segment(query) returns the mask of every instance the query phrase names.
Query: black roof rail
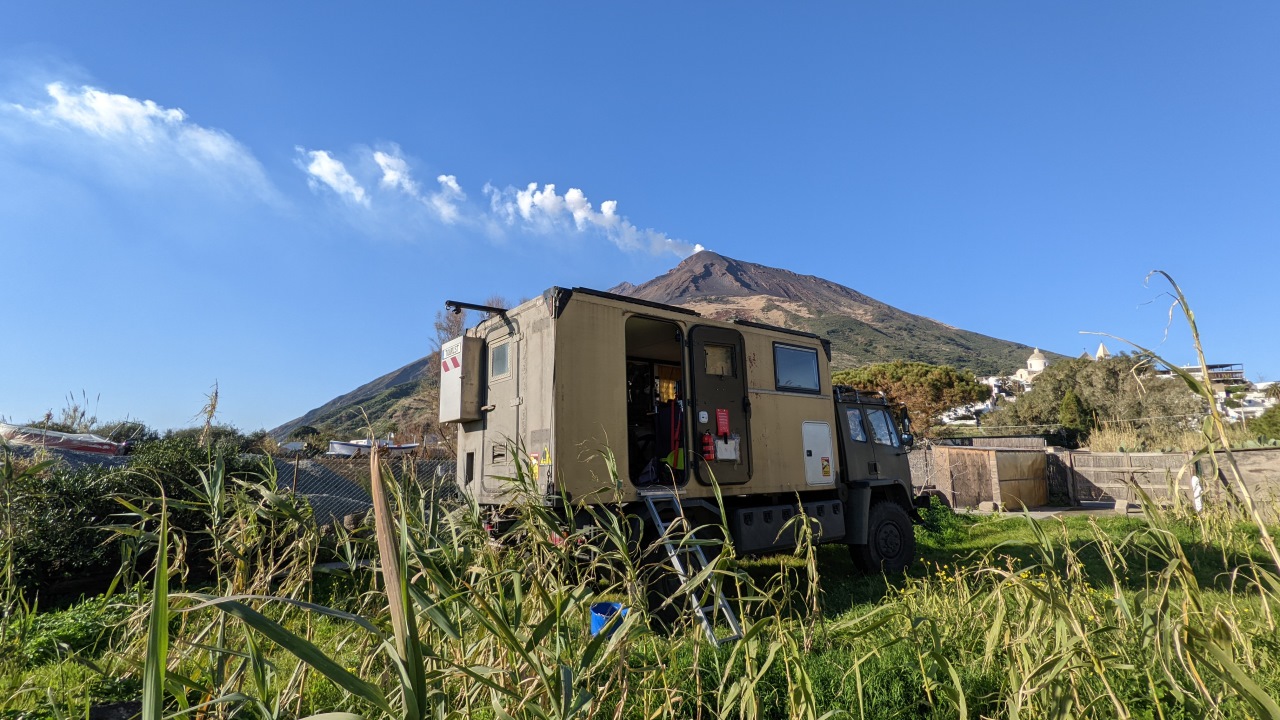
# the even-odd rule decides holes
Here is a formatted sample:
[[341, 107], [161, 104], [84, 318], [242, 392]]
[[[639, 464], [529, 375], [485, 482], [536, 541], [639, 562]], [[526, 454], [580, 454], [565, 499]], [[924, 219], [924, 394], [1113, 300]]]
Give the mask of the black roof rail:
[[574, 287], [571, 292], [604, 298], [622, 302], [636, 304], [644, 306], [697, 317], [702, 317], [700, 313], [692, 309], [655, 302], [582, 287]]
[[845, 385], [834, 385], [833, 390], [837, 402], [861, 402], [888, 405], [890, 404], [887, 392], [879, 390], [864, 390]]

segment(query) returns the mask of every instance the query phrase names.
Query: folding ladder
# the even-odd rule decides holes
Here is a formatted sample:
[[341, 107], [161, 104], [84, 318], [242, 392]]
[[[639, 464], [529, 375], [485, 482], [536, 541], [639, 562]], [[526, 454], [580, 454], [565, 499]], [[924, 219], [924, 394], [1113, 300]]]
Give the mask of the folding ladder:
[[[678, 493], [674, 489], [663, 486], [650, 487], [639, 490], [648, 512], [674, 568], [683, 589], [710, 564], [692, 526], [685, 515]], [[688, 597], [694, 612], [710, 641], [717, 646], [740, 639], [743, 633], [738, 619], [721, 588], [721, 578], [713, 574], [707, 579], [708, 586], [689, 590]], [[714, 626], [718, 614], [730, 629], [730, 634], [717, 637]], [[683, 525], [682, 538], [673, 538], [669, 530], [679, 522]], [[670, 523], [663, 521], [662, 509], [669, 509], [673, 515]]]

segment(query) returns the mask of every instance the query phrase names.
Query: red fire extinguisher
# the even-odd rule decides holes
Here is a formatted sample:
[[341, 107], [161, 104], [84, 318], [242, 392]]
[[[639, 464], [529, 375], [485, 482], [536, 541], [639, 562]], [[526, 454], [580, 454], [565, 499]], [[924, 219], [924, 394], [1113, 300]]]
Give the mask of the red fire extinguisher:
[[704, 432], [702, 439], [703, 451], [703, 456], [706, 461], [713, 461], [716, 457], [714, 439], [713, 435], [709, 432]]

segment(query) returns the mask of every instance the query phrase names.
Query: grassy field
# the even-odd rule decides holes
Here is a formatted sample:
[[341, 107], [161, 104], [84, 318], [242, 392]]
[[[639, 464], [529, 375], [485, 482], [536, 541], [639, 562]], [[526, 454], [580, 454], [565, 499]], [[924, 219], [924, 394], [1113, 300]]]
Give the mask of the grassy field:
[[[368, 717], [947, 717], [1275, 717], [1274, 697], [1280, 695], [1280, 640], [1273, 615], [1279, 590], [1253, 529], [1221, 509], [1199, 517], [1174, 511], [1132, 517], [1071, 515], [1039, 522], [1016, 516], [963, 516], [936, 508], [916, 530], [920, 560], [905, 578], [858, 576], [843, 546], [804, 546], [794, 555], [739, 559], [724, 554], [714, 575], [735, 595], [748, 637], [724, 648], [713, 648], [686, 617], [667, 630], [650, 630], [644, 593], [646, 569], [619, 558], [607, 532], [547, 540], [557, 521], [539, 508], [524, 509], [521, 542], [496, 548], [461, 510], [448, 515], [424, 496], [387, 528], [404, 542], [377, 548], [373, 534], [309, 539], [305, 514], [292, 519], [270, 494], [241, 489], [256, 502], [215, 514], [226, 554], [200, 596], [178, 594], [182, 574], [171, 576], [174, 593], [163, 598], [145, 584], [111, 599], [95, 598], [66, 611], [12, 615], [6, 620], [0, 681], [0, 717], [82, 718], [90, 706], [155, 694], [165, 712], [200, 717], [298, 718], [336, 710]], [[635, 609], [610, 638], [591, 641], [586, 606], [599, 599], [618, 600]], [[402, 576], [389, 582], [371, 569], [313, 575], [310, 568], [322, 544], [338, 557], [397, 565]], [[156, 649], [155, 600], [163, 602], [169, 647]], [[144, 687], [148, 658], [166, 660], [157, 685]], [[181, 544], [170, 538], [166, 562], [182, 570]]]

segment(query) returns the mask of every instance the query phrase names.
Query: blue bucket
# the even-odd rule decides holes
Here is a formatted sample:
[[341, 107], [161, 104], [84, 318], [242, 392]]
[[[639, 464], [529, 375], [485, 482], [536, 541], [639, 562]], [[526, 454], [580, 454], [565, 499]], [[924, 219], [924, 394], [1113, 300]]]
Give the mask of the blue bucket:
[[602, 632], [612, 633], [628, 613], [628, 608], [624, 608], [620, 603], [612, 602], [600, 602], [590, 605], [591, 614], [590, 633], [595, 636]]

